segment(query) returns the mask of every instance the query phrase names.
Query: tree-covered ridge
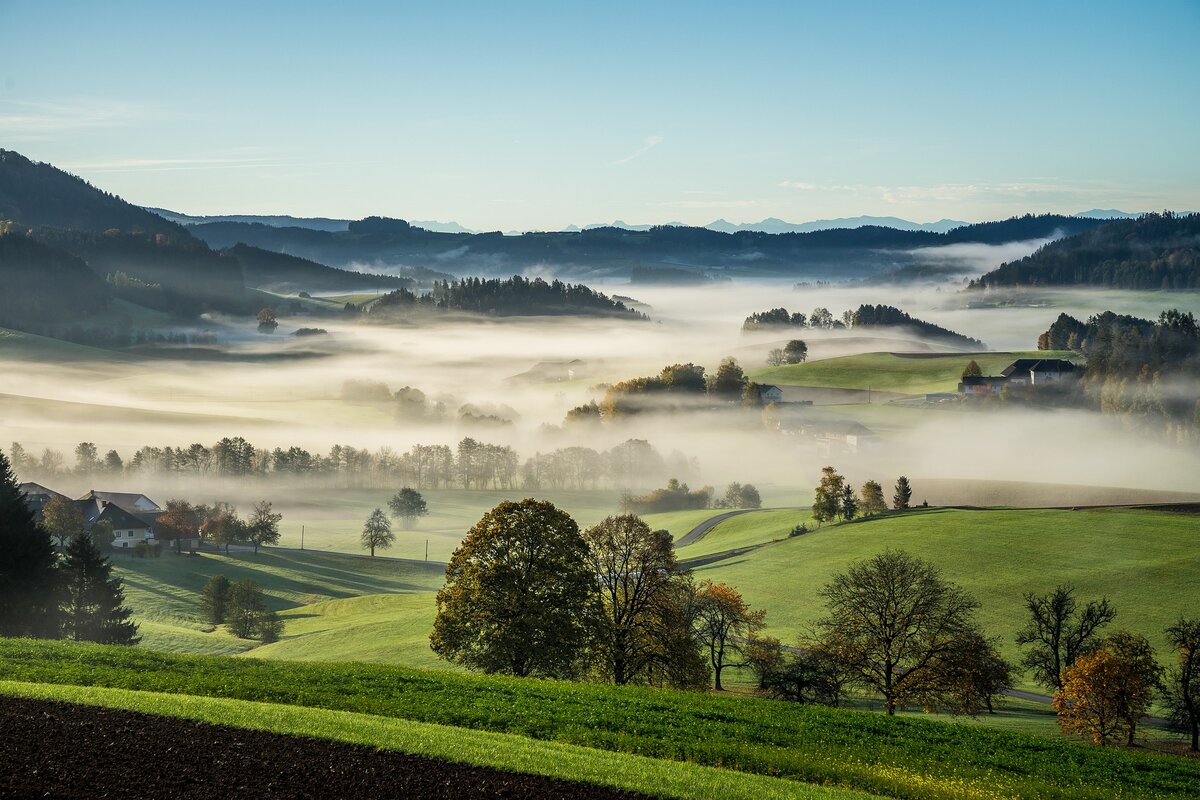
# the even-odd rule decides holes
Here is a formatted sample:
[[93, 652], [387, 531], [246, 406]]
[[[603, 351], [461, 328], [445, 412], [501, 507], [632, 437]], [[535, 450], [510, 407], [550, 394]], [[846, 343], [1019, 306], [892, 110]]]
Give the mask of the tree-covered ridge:
[[514, 271], [547, 263], [578, 267], [623, 265], [643, 279], [665, 268], [674, 279], [702, 278], [704, 273], [666, 265], [691, 264], [698, 267], [792, 273], [800, 270], [839, 277], [872, 275], [881, 269], [880, 250], [901, 252], [963, 242], [995, 243], [1077, 233], [1101, 223], [1097, 220], [1050, 215], [1028, 215], [1003, 221], [966, 226], [941, 234], [925, 231], [907, 231], [876, 226], [777, 234], [749, 231], [727, 233], [706, 228], [664, 225], [643, 230], [603, 227], [580, 231], [528, 232], [520, 235], [447, 233], [429, 231], [400, 220], [373, 217], [351, 223], [347, 231], [327, 231], [239, 222], [215, 222], [191, 226], [192, 233], [220, 249], [240, 242], [270, 250], [282, 251], [336, 266], [365, 261], [398, 262], [442, 268], [450, 257], [463, 268], [481, 272]]
[[1004, 264], [971, 284], [972, 289], [1002, 286], [1075, 285], [1147, 290], [1200, 288], [1200, 214], [1176, 215], [1165, 211], [1161, 214], [1148, 214], [1136, 219], [1114, 220], [1087, 231], [1046, 245], [1030, 256]]
[[1196, 380], [1200, 380], [1200, 328], [1193, 314], [1173, 309], [1162, 312], [1156, 321], [1106, 311], [1083, 322], [1063, 313], [1038, 340], [1039, 349], [1068, 349], [1086, 355], [1087, 361], [1083, 374], [1085, 399], [1092, 407], [1133, 420], [1164, 423], [1168, 435], [1180, 440], [1200, 439], [1200, 402], [1195, 393]]
[[79, 258], [41, 243], [22, 233], [4, 233], [0, 226], [0, 282], [4, 283], [0, 296], [0, 326], [23, 328], [30, 324], [49, 319], [79, 319], [104, 310], [109, 303], [110, 291], [103, 278], [94, 272]]
[[374, 274], [334, 268], [306, 259], [242, 244], [220, 251], [237, 259], [241, 264], [246, 285], [281, 292], [342, 292], [413, 287], [414, 282], [411, 278]]
[[541, 278], [530, 279], [518, 276], [507, 279], [464, 278], [460, 280], [435, 282], [431, 292], [419, 295], [406, 289], [396, 290], [381, 298], [370, 307], [370, 316], [383, 318], [419, 308], [447, 311], [463, 311], [504, 316], [543, 316], [566, 315], [613, 316], [646, 319], [645, 315], [629, 308], [624, 303], [581, 284], [568, 284], [556, 279], [549, 282]]
[[850, 315], [851, 328], [868, 328], [898, 326], [909, 327], [919, 332], [923, 337], [965, 347], [984, 348], [983, 342], [929, 322], [915, 318], [895, 307], [884, 305], [871, 305], [863, 304]]
[[0, 149], [0, 220], [8, 219], [30, 227], [42, 226], [100, 233], [111, 228], [128, 233], [135, 232], [166, 235], [181, 239], [192, 239], [191, 235], [181, 226], [92, 186], [79, 178], [45, 163], [36, 163], [13, 151]]

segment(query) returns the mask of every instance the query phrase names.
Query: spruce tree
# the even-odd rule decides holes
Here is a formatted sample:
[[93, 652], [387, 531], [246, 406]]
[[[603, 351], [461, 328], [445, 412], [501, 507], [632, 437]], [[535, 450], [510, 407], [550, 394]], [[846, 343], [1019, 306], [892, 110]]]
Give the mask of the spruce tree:
[[55, 568], [57, 559], [50, 536], [35, 520], [34, 515], [22, 497], [16, 477], [6, 456], [0, 451], [0, 636], [15, 637], [57, 638], [61, 635], [59, 606], [60, 594], [59, 576]]
[[66, 548], [61, 568], [64, 578], [66, 596], [63, 621], [65, 635], [77, 641], [88, 641], [106, 644], [136, 645], [141, 639], [137, 634], [138, 626], [130, 620], [133, 611], [124, 606], [124, 595], [121, 578], [112, 576], [112, 566], [87, 534], [79, 534], [70, 541]]
[[909, 508], [912, 494], [912, 488], [906, 476], [899, 477], [895, 486], [895, 493], [893, 497], [893, 508], [897, 510], [904, 510]]

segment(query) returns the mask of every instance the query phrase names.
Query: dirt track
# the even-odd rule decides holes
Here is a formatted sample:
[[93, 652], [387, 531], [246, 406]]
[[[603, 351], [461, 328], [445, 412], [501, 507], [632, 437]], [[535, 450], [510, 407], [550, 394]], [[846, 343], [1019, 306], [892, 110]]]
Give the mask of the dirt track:
[[289, 798], [481, 798], [601, 800], [635, 800], [642, 796], [546, 778], [510, 773], [324, 741], [224, 727], [110, 709], [4, 697], [0, 699], [0, 798], [211, 798], [252, 797]]

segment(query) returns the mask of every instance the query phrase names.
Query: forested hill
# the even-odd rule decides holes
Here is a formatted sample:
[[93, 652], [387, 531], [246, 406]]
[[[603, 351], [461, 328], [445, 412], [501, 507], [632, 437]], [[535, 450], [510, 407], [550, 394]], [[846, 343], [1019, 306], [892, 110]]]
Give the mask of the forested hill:
[[639, 319], [646, 319], [645, 315], [604, 294], [583, 285], [514, 276], [505, 280], [473, 278], [436, 282], [431, 293], [419, 294], [403, 289], [389, 293], [370, 306], [370, 317], [387, 320], [420, 310], [463, 311], [501, 316], [556, 316], [560, 315], [605, 316]]
[[411, 278], [366, 273], [332, 268], [309, 260], [242, 244], [238, 244], [221, 252], [237, 259], [241, 264], [246, 285], [283, 293], [312, 292], [348, 292], [405, 288], [410, 288], [415, 284]]
[[908, 327], [918, 332], [922, 337], [943, 342], [960, 347], [984, 349], [984, 344], [978, 340], [914, 317], [895, 307], [884, 305], [870, 305], [864, 304], [851, 314], [851, 327], [855, 329], [865, 328]]
[[46, 227], [98, 233], [113, 229], [125, 233], [161, 234], [177, 239], [192, 239], [191, 235], [183, 227], [92, 186], [83, 180], [48, 164], [34, 162], [13, 151], [0, 149], [0, 220], [10, 220], [29, 227]]
[[403, 263], [462, 273], [508, 274], [544, 264], [630, 273], [636, 266], [667, 265], [696, 269], [715, 268], [771, 274], [801, 274], [837, 278], [867, 276], [912, 259], [908, 254], [920, 249], [969, 242], [989, 244], [1070, 235], [1100, 224], [1098, 220], [1051, 215], [1029, 215], [1004, 221], [965, 226], [943, 234], [869, 226], [798, 233], [773, 234], [750, 231], [726, 233], [698, 227], [658, 226], [643, 231], [609, 227], [566, 232], [533, 232], [508, 237], [498, 232], [471, 234], [438, 233], [413, 226], [400, 219], [370, 218], [350, 223], [347, 231], [325, 231], [234, 222], [220, 222], [190, 226], [193, 233], [218, 249], [244, 243], [337, 266], [360, 262]]
[[1200, 288], [1200, 214], [1176, 215], [1166, 212], [1161, 214], [1149, 214], [1136, 219], [1123, 219], [1107, 222], [1083, 233], [1050, 243], [1028, 257], [1004, 264], [971, 284], [972, 289], [1006, 286], [1089, 286], [1143, 290]]

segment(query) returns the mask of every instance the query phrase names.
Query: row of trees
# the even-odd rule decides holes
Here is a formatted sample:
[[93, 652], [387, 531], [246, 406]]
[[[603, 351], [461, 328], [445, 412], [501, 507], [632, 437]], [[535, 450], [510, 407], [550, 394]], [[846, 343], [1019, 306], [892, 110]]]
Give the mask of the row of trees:
[[371, 319], [390, 319], [418, 309], [449, 311], [455, 310], [498, 315], [576, 315], [629, 317], [647, 320], [645, 315], [606, 295], [581, 284], [568, 284], [556, 279], [551, 281], [514, 276], [508, 279], [490, 279], [471, 277], [449, 281], [435, 281], [429, 293], [418, 294], [406, 289], [399, 289], [383, 296], [368, 308]]
[[[836, 520], [851, 521], [858, 517], [879, 514], [888, 509], [881, 484], [873, 480], [866, 481], [861, 488], [861, 495], [856, 493], [853, 486], [831, 466], [822, 468], [822, 476], [816, 489], [812, 509], [814, 518], [820, 523]], [[891, 507], [896, 510], [904, 510], [910, 507], [912, 488], [906, 476], [900, 476], [896, 481]]]
[[456, 446], [417, 444], [402, 454], [385, 447], [375, 450], [335, 444], [325, 456], [295, 446], [270, 450], [258, 448], [241, 437], [226, 437], [209, 447], [197, 443], [186, 447], [141, 447], [127, 463], [115, 449], [101, 457], [95, 443], [81, 442], [75, 449], [75, 467], [67, 467], [62, 453], [48, 448], [36, 457], [15, 441], [11, 447], [13, 467], [28, 479], [49, 480], [69, 474], [89, 476], [149, 475], [154, 476], [207, 476], [223, 478], [261, 477], [279, 480], [317, 478], [350, 487], [377, 488], [406, 484], [421, 490], [456, 487], [467, 489], [592, 489], [600, 486], [627, 487], [662, 479], [668, 470], [691, 469], [688, 459], [674, 454], [669, 462], [647, 440], [630, 439], [606, 450], [572, 446], [530, 456], [523, 464], [514, 448], [463, 437]]
[[912, 316], [894, 306], [862, 304], [855, 310], [847, 310], [835, 319], [828, 309], [817, 307], [807, 319], [803, 313], [790, 313], [784, 308], [777, 308], [752, 314], [744, 320], [742, 330], [747, 331], [781, 329], [827, 329], [898, 327], [914, 329], [924, 337], [963, 346], [982, 347], [982, 342]]
[[686, 484], [672, 477], [665, 487], [655, 489], [645, 495], [637, 496], [625, 492], [621, 499], [621, 509], [627, 513], [643, 514], [695, 509], [714, 508], [760, 508], [762, 504], [760, 492], [752, 484], [730, 483], [721, 497], [715, 497], [715, 489], [709, 485], [693, 491]]
[[698, 585], [677, 563], [670, 533], [654, 531], [635, 515], [613, 516], [582, 532], [571, 517], [548, 502], [529, 500], [500, 503], [471, 529], [448, 563], [445, 586], [439, 591], [431, 648], [443, 658], [480, 671], [692, 688], [706, 687], [712, 679], [720, 690], [722, 674], [736, 659], [763, 623], [764, 613], [752, 611], [732, 587], [706, 581]]
[[16, 477], [6, 456], [0, 451], [0, 564], [0, 637], [66, 638], [81, 641], [132, 645], [138, 643], [137, 625], [130, 620], [131, 612], [124, 604], [123, 586], [120, 578], [113, 576], [111, 565], [89, 536], [81, 534], [69, 539], [61, 556], [55, 549], [49, 533], [36, 522], [19, 489]]

